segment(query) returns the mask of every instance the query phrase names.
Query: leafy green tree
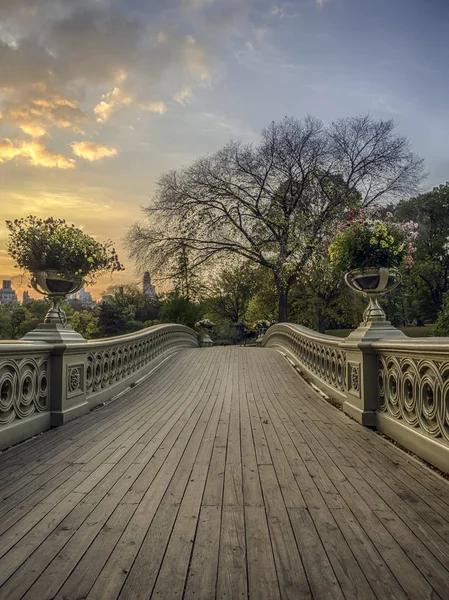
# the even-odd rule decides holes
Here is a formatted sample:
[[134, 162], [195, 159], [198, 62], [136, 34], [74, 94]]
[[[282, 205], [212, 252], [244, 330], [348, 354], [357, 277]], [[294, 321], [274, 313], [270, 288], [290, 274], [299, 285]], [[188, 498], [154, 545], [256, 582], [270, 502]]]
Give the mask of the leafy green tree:
[[161, 308], [159, 317], [160, 323], [177, 323], [185, 325], [194, 329], [196, 322], [202, 317], [202, 308], [187, 298], [181, 296], [175, 292], [173, 292], [167, 296]]
[[446, 294], [441, 311], [439, 312], [435, 330], [435, 335], [440, 336], [445, 336], [445, 337], [449, 336], [449, 294]]
[[245, 263], [223, 268], [213, 280], [209, 292], [211, 296], [208, 304], [210, 313], [213, 318], [220, 320], [227, 320], [234, 324], [244, 321], [250, 300], [256, 292], [261, 275], [250, 263]]
[[435, 188], [431, 191], [408, 200], [399, 203], [396, 210], [396, 217], [402, 220], [413, 220], [419, 224], [419, 236], [416, 243], [415, 265], [411, 271], [407, 281], [410, 289], [409, 293], [412, 303], [413, 310], [419, 314], [432, 320], [442, 307], [445, 294], [449, 289], [449, 183]]
[[198, 159], [187, 168], [167, 173], [160, 179], [156, 194], [150, 206], [145, 211], [148, 222], [135, 225], [128, 234], [128, 243], [134, 257], [142, 265], [149, 264], [154, 272], [171, 271], [182, 248], [188, 248], [191, 268], [210, 264], [222, 255], [236, 255], [266, 269], [271, 275], [278, 294], [279, 321], [286, 321], [289, 291], [313, 253], [316, 244], [333, 229], [343, 212], [360, 204], [367, 205], [382, 198], [394, 198], [414, 190], [422, 177], [422, 161], [411, 152], [407, 139], [397, 135], [391, 121], [375, 121], [369, 117], [358, 117], [339, 120], [327, 128], [318, 120], [309, 117], [302, 120], [288, 118], [272, 124], [263, 131], [260, 144], [256, 146], [232, 141], [213, 155]]
[[0, 339], [12, 339], [11, 324], [11, 311], [5, 306], [0, 306]]
[[109, 287], [99, 306], [99, 315], [98, 326], [100, 335], [107, 337], [132, 332], [143, 328], [150, 325], [159, 318], [160, 306], [160, 301], [147, 298], [139, 288], [133, 284], [115, 286]]
[[73, 309], [66, 312], [69, 324], [72, 327], [86, 339], [98, 338], [100, 335], [98, 310], [89, 309], [79, 310], [73, 310]]

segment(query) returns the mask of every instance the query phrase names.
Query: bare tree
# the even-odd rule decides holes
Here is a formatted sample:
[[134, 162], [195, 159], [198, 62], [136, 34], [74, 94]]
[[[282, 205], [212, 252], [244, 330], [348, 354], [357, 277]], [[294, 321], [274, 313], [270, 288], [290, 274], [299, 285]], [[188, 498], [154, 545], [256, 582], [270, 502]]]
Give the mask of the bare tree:
[[271, 271], [279, 296], [279, 321], [287, 320], [288, 292], [320, 241], [331, 233], [336, 223], [348, 209], [415, 190], [423, 175], [423, 162], [412, 153], [406, 138], [395, 135], [393, 122], [375, 122], [369, 117], [343, 119], [326, 128], [318, 119], [308, 117], [302, 120], [288, 118], [273, 123], [262, 132], [260, 145], [255, 146], [238, 141], [232, 141], [213, 155], [200, 158], [185, 168], [161, 176], [152, 204], [144, 209], [146, 220], [131, 227], [128, 237], [128, 244], [137, 262], [143, 265], [150, 264], [153, 272], [173, 270], [171, 266], [181, 247], [187, 248], [191, 267], [198, 267], [225, 255], [238, 255]]

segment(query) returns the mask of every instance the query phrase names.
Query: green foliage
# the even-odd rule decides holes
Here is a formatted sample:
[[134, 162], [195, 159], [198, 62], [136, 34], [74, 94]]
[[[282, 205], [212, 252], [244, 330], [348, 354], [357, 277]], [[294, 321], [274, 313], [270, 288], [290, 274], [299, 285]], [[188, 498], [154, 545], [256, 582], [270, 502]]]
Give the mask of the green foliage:
[[449, 336], [449, 293], [447, 293], [444, 299], [443, 305], [441, 310], [439, 313], [436, 325], [435, 331], [435, 335], [440, 336]]
[[159, 299], [152, 300], [146, 297], [136, 285], [128, 284], [129, 285], [116, 286], [109, 288], [104, 296], [102, 301], [99, 306], [99, 316], [98, 325], [100, 336], [105, 337], [119, 335], [136, 331], [145, 327], [150, 326], [158, 319], [161, 305]]
[[237, 323], [244, 320], [247, 309], [252, 297], [256, 294], [261, 281], [262, 276], [261, 269], [256, 269], [248, 263], [231, 266], [222, 269], [212, 282], [210, 290], [210, 299], [208, 303], [208, 310], [214, 320], [228, 320], [232, 323]]
[[329, 249], [330, 260], [340, 272], [376, 267], [396, 268], [402, 266], [405, 262], [412, 263], [411, 254], [414, 250], [412, 243], [417, 234], [414, 222], [403, 224], [394, 222], [392, 213], [387, 213], [387, 218], [381, 218], [379, 209], [369, 210], [351, 211], [345, 224], [341, 227]]
[[398, 219], [403, 220], [413, 220], [419, 222], [419, 236], [416, 242], [415, 264], [411, 275], [412, 297], [415, 305], [419, 303], [420, 310], [427, 319], [433, 320], [443, 304], [444, 295], [449, 289], [449, 182], [435, 188], [431, 191], [414, 198], [400, 202], [395, 212]]
[[101, 273], [124, 270], [119, 261], [117, 254], [110, 241], [102, 244], [73, 225], [69, 226], [63, 219], [39, 219], [33, 215], [29, 217], [6, 222], [10, 235], [7, 250], [15, 262], [16, 266], [32, 273], [37, 271], [54, 270], [66, 276], [71, 276], [75, 275], [84, 278], [89, 277], [90, 283]]
[[185, 297], [183, 297], [175, 292], [168, 295], [160, 311], [159, 317], [160, 323], [177, 323], [185, 325], [189, 327], [194, 328], [202, 313], [201, 307]]
[[0, 307], [0, 339], [19, 339], [36, 327], [40, 323], [42, 323], [49, 308], [49, 302], [42, 300], [35, 300], [26, 306], [6, 305]]
[[78, 311], [68, 308], [66, 310], [69, 325], [79, 333], [86, 339], [98, 338], [100, 334], [99, 329], [99, 317], [97, 307], [93, 309], [86, 309]]

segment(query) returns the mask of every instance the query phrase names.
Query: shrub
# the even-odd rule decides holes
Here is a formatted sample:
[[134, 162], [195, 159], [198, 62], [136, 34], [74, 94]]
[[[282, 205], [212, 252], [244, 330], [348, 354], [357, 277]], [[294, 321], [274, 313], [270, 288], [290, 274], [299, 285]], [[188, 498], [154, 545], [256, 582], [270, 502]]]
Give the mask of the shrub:
[[438, 315], [435, 331], [435, 335], [440, 336], [449, 336], [449, 292], [445, 296], [443, 305]]

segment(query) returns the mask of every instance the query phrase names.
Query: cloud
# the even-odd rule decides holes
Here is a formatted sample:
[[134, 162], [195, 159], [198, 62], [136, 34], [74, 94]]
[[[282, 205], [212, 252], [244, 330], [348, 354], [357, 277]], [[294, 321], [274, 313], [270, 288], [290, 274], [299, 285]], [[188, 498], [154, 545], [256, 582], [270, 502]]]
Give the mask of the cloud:
[[91, 162], [99, 160], [103, 158], [117, 156], [117, 151], [115, 148], [109, 147], [93, 141], [84, 141], [82, 142], [74, 142], [71, 146], [74, 154], [79, 157]]
[[130, 105], [134, 99], [119, 87], [115, 87], [113, 90], [103, 95], [100, 102], [94, 107], [94, 113], [98, 115], [97, 122], [102, 123], [106, 121], [122, 107]]
[[20, 128], [23, 132], [32, 137], [41, 137], [45, 135], [46, 133], [46, 129], [45, 129], [41, 126], [37, 124], [29, 123], [22, 123], [21, 125], [20, 123]]
[[165, 114], [167, 108], [164, 102], [160, 101], [154, 101], [156, 102], [140, 103], [138, 106], [153, 113], [161, 115]]
[[123, 107], [132, 105], [141, 109], [149, 111], [161, 115], [165, 113], [167, 109], [163, 101], [137, 101], [132, 94], [120, 88], [116, 87], [113, 90], [103, 95], [101, 101], [94, 107], [94, 111], [97, 116], [97, 123], [105, 123], [109, 118], [115, 114]]
[[184, 105], [188, 104], [188, 102], [193, 96], [193, 92], [191, 88], [187, 86], [174, 94], [173, 95], [174, 100], [180, 104], [184, 106]]
[[52, 151], [45, 147], [44, 143], [40, 141], [30, 141], [12, 140], [8, 138], [0, 139], [0, 162], [5, 162], [10, 161], [16, 158], [24, 158], [30, 165], [39, 167], [66, 169], [74, 167], [74, 160], [65, 158], [63, 155]]
[[46, 92], [44, 84], [40, 85], [33, 84], [26, 93], [10, 90], [7, 99], [4, 103], [4, 122], [19, 128], [25, 133], [33, 137], [40, 137], [53, 127], [61, 129], [69, 129], [83, 134], [83, 127], [89, 120], [89, 116], [80, 109], [77, 102], [69, 99], [56, 92]]
[[[272, 17], [276, 17], [281, 20], [284, 19], [291, 19], [299, 17], [301, 13], [297, 11], [297, 5], [293, 2], [283, 2], [279, 4], [272, 6], [270, 13]], [[318, 4], [321, 0], [315, 0]]]

